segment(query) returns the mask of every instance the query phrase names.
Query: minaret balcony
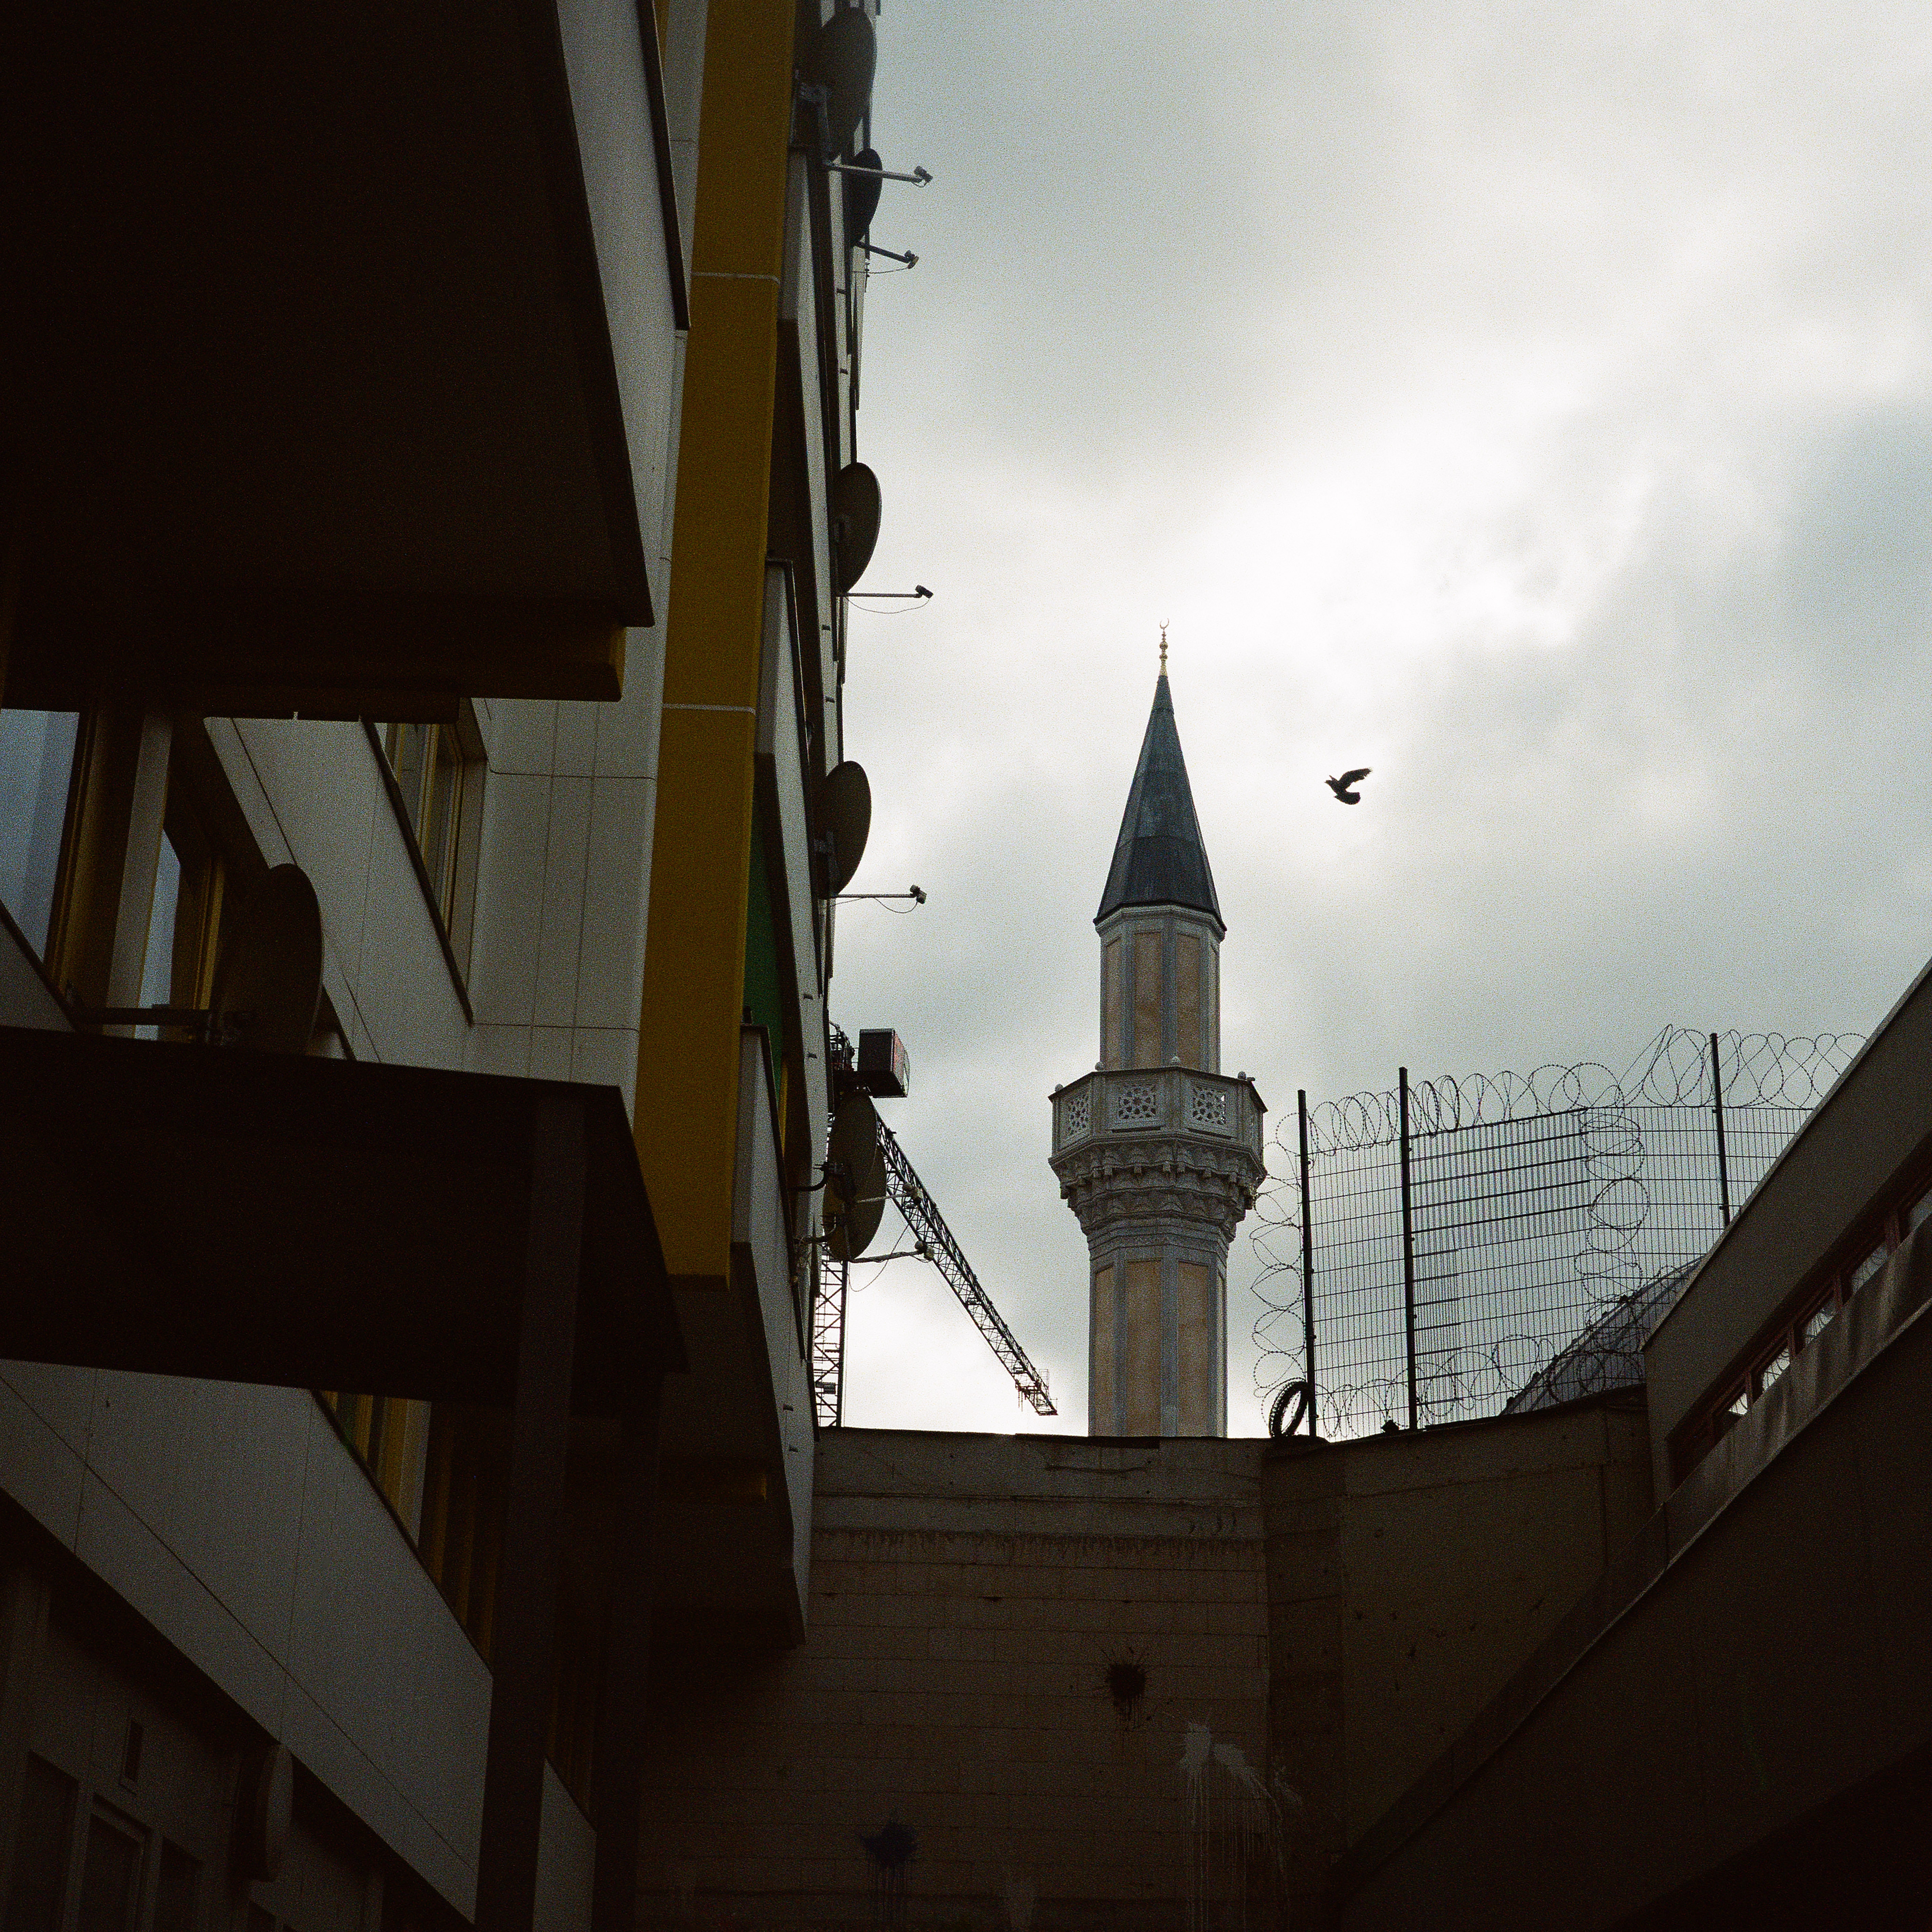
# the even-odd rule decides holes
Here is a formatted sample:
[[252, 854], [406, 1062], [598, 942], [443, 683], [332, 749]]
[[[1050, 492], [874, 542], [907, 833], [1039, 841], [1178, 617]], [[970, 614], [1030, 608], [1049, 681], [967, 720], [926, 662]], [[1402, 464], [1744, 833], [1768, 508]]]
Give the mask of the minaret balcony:
[[1054, 1097], [1054, 1156], [1070, 1154], [1093, 1144], [1122, 1144], [1149, 1137], [1177, 1136], [1243, 1148], [1261, 1161], [1264, 1108], [1250, 1079], [1171, 1066], [1094, 1072], [1059, 1090]]

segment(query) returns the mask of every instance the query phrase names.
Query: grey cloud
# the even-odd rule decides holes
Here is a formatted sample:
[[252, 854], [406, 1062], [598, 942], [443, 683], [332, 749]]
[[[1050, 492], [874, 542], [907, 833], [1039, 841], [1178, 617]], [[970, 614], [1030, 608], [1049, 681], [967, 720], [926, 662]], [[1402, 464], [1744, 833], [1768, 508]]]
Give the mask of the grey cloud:
[[[1932, 948], [1924, 692], [1931, 602], [1932, 345], [1924, 236], [1932, 148], [1922, 107], [1932, 40], [1916, 10], [1662, 7], [1270, 10], [947, 9], [894, 0], [886, 17], [879, 135], [942, 176], [881, 218], [926, 259], [871, 296], [864, 433], [889, 505], [874, 580], [918, 578], [941, 593], [919, 616], [855, 623], [851, 746], [872, 772], [880, 809], [866, 886], [922, 883], [934, 898], [914, 919], [842, 921], [835, 1005], [848, 1024], [898, 1024], [919, 1068], [902, 1136], [1000, 1304], [1084, 1424], [1084, 1245], [1046, 1166], [1048, 1089], [1092, 1064], [1097, 956], [1090, 922], [1152, 690], [1156, 622], [1174, 620], [1175, 704], [1226, 913], [1226, 1049], [1276, 1109], [1392, 1078], [1590, 1057], [1618, 1065], [1664, 1022], [1807, 1030], [1869, 1026]], [[902, 1262], [854, 1306], [853, 1418], [1010, 1428], [1017, 1419], [965, 1318]], [[1346, 761], [1376, 766], [1365, 806], [1344, 813], [1318, 782]]]

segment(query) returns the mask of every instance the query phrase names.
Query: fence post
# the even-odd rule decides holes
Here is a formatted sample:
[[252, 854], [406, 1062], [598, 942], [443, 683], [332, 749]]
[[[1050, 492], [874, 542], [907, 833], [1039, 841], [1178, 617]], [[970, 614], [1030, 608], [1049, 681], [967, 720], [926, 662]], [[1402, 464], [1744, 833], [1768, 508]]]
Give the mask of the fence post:
[[1708, 1036], [1714, 1093], [1714, 1109], [1716, 1130], [1718, 1166], [1720, 1196], [1720, 1208], [1723, 1225], [1727, 1228], [1732, 1218], [1728, 1180], [1726, 1136], [1719, 1049], [1719, 1036], [1714, 1030]]
[[1298, 1090], [1298, 1107], [1305, 1349], [1305, 1374], [1308, 1402], [1308, 1430], [1311, 1438], [1318, 1433], [1316, 1398], [1316, 1337], [1312, 1289], [1312, 1245], [1306, 1097], [1305, 1090]]
[[1412, 1212], [1408, 1073], [1405, 1066], [1399, 1070], [1400, 1182], [1402, 1248], [1408, 1427], [1412, 1431], [1418, 1426], [1414, 1262]]

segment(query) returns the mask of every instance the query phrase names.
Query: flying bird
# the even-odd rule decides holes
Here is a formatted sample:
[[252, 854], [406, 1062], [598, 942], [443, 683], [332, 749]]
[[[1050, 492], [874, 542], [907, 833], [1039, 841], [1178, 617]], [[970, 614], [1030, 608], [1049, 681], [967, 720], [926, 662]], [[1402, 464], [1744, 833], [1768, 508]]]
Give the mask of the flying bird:
[[1346, 805], [1352, 806], [1360, 802], [1360, 793], [1352, 788], [1370, 775], [1371, 768], [1362, 767], [1348, 770], [1339, 779], [1330, 776], [1324, 781], [1338, 801]]

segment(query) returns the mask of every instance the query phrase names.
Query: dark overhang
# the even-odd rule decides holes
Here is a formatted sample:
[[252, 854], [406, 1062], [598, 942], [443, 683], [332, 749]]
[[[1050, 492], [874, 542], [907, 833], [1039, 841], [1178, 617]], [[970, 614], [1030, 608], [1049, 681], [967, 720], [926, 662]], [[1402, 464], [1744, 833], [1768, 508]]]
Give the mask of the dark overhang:
[[8, 1278], [0, 1357], [234, 1381], [512, 1406], [538, 1177], [560, 1121], [581, 1147], [572, 1410], [580, 1415], [623, 1417], [647, 1377], [683, 1366], [662, 1255], [621, 1099], [616, 1089], [0, 1028], [0, 1210]]
[[511, 0], [291, 8], [128, 9], [77, 2], [13, 8], [0, 44], [8, 130], [1, 275], [12, 398], [1, 484], [21, 543], [9, 703], [70, 706], [104, 694], [258, 710], [406, 713], [454, 694], [615, 698], [621, 688], [624, 627], [652, 622], [651, 468], [661, 460], [684, 290], [658, 49], [650, 10]]

